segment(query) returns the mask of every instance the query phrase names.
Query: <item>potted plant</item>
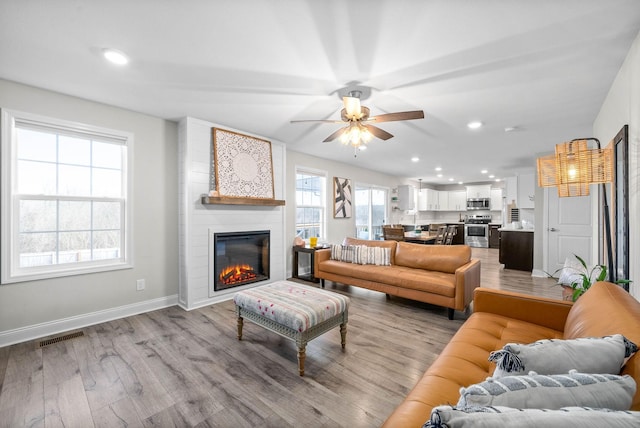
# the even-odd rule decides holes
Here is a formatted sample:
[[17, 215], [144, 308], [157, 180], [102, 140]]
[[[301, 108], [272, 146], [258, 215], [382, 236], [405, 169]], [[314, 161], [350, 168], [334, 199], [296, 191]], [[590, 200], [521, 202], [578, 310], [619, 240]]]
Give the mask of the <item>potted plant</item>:
[[[567, 260], [564, 267], [559, 269], [549, 276], [553, 277], [557, 272], [562, 272], [557, 284], [561, 285], [564, 289], [563, 294], [563, 299], [575, 301], [591, 287], [595, 282], [604, 281], [607, 277], [607, 266], [600, 264], [594, 265], [590, 270], [583, 258], [575, 254], [574, 255], [579, 264], [573, 263]], [[614, 282], [620, 285], [631, 283], [629, 279], [619, 279]]]

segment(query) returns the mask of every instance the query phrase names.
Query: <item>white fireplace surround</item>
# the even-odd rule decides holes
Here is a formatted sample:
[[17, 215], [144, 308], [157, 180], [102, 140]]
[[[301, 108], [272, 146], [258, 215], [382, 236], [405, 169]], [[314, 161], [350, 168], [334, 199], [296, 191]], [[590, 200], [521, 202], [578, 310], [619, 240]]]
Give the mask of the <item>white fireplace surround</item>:
[[[289, 247], [285, 245], [285, 206], [238, 205], [202, 205], [201, 196], [209, 193], [212, 140], [212, 126], [248, 135], [246, 132], [210, 122], [188, 117], [179, 122], [179, 235], [179, 305], [185, 309], [189, 310], [232, 298], [236, 292], [272, 282], [285, 279], [287, 251]], [[270, 280], [218, 291], [214, 291], [212, 280], [213, 234], [219, 233], [257, 230], [270, 230]], [[275, 199], [285, 199], [285, 177], [286, 151], [283, 143], [271, 140]], [[257, 138], [269, 139], [258, 135], [250, 135]]]

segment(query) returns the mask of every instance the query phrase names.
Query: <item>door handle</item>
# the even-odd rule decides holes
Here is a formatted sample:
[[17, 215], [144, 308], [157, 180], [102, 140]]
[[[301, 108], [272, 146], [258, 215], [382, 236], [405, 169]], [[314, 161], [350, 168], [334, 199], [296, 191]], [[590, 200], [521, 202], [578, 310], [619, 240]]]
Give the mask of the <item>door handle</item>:
[[548, 229], [550, 232], [555, 232], [559, 230], [553, 227]]

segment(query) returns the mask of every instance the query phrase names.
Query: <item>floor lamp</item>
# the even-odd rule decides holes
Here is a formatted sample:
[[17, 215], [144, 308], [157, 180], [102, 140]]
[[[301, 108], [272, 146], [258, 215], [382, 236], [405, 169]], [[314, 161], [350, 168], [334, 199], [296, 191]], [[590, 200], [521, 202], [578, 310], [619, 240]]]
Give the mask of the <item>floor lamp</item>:
[[[537, 159], [538, 184], [542, 187], [557, 187], [559, 197], [588, 196], [590, 184], [600, 184], [602, 189], [604, 208], [604, 223], [607, 257], [607, 263], [611, 265], [613, 260], [612, 237], [610, 215], [607, 195], [606, 184], [613, 181], [613, 151], [610, 146], [602, 149], [599, 139], [594, 138], [581, 138], [556, 145], [555, 154], [543, 157]], [[608, 273], [608, 281], [616, 282], [614, 268], [609, 268]], [[596, 141], [597, 148], [588, 149], [588, 141]]]

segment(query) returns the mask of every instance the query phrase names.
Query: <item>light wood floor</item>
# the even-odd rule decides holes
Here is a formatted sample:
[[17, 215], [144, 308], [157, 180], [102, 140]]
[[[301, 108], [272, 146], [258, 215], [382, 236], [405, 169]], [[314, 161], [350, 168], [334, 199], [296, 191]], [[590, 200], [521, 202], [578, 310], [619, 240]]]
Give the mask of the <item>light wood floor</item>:
[[[465, 314], [457, 312], [455, 320], [448, 321], [445, 309], [398, 298], [386, 299], [384, 294], [343, 285], [327, 283], [329, 289], [351, 297], [346, 350], [341, 351], [339, 329], [329, 332], [308, 344], [304, 378], [297, 375], [296, 345], [249, 322], [245, 323], [243, 341], [237, 341], [234, 305], [229, 301], [189, 312], [173, 307], [84, 328], [82, 337], [39, 348], [36, 341], [0, 348], [0, 427], [115, 427], [119, 426], [200, 427], [369, 427], [380, 426], [437, 356], [464, 320]], [[482, 259], [482, 286], [560, 298], [561, 292], [551, 279], [532, 279], [527, 273], [502, 269], [497, 263], [497, 250], [473, 249], [473, 257]]]

